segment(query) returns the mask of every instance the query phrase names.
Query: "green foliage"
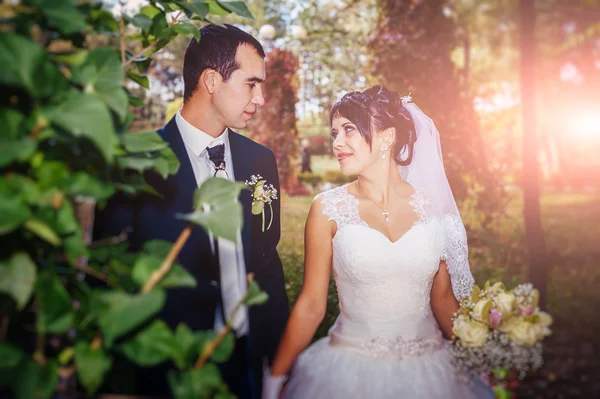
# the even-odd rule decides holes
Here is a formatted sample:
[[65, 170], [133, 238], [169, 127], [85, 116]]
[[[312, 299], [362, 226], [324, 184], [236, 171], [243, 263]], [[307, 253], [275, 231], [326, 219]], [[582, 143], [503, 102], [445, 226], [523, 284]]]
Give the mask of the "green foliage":
[[[234, 338], [227, 327], [222, 345], [214, 345], [216, 332], [196, 332], [181, 324], [174, 332], [157, 315], [165, 303], [168, 288], [196, 286], [195, 278], [175, 261], [171, 242], [149, 241], [140, 252], [127, 252], [127, 244], [97, 243], [91, 249], [89, 240], [96, 203], [103, 203], [120, 191], [130, 195], [154, 190], [145, 182], [144, 173], [156, 173], [164, 178], [177, 172], [180, 161], [156, 132], [130, 132], [135, 116], [133, 110], [141, 101], [125, 89], [126, 81], [135, 81], [148, 88], [147, 70], [153, 54], [181, 34], [199, 37], [198, 26], [214, 15], [236, 14], [251, 19], [244, 1], [194, 1], [156, 0], [141, 8], [138, 14], [118, 20], [98, 2], [74, 2], [70, 0], [25, 0], [1, 5], [0, 38], [0, 123], [4, 129], [0, 142], [0, 304], [3, 314], [0, 342], [0, 388], [8, 387], [16, 399], [49, 398], [57, 393], [59, 377], [78, 380], [78, 389], [94, 394], [118, 372], [134, 364], [148, 367], [171, 359], [180, 370], [169, 375], [175, 397], [201, 397], [217, 393], [225, 397], [229, 394], [214, 363], [227, 360], [233, 349]], [[181, 216], [212, 231], [215, 236], [231, 238], [241, 225], [241, 207], [236, 201], [242, 186], [217, 178], [198, 189], [196, 212]], [[246, 305], [263, 302], [268, 298], [252, 283], [251, 291], [245, 300]], [[103, 38], [102, 43], [117, 43], [111, 38], [122, 35], [127, 39], [116, 45], [90, 45], [90, 39]], [[196, 366], [196, 360], [209, 346], [208, 361]], [[168, 23], [167, 14], [175, 11], [176, 18]], [[92, 280], [100, 280], [103, 286], [91, 285]], [[122, 364], [124, 354], [130, 365]]]
[[350, 176], [344, 175], [341, 171], [337, 170], [326, 170], [323, 175], [323, 181], [332, 183], [338, 185], [342, 185], [356, 180], [356, 176]]
[[317, 186], [323, 181], [323, 177], [321, 175], [314, 173], [305, 172], [298, 175], [298, 178], [299, 182], [308, 185], [313, 188]]

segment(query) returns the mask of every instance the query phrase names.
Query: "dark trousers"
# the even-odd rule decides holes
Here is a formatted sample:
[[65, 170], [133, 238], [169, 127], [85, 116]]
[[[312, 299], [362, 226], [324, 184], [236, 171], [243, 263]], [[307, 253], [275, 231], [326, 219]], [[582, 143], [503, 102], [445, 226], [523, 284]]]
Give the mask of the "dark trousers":
[[232, 355], [228, 361], [218, 365], [223, 378], [232, 393], [236, 395], [239, 399], [259, 399], [260, 396], [258, 392], [254, 375], [249, 359], [249, 339], [247, 335], [236, 339], [234, 351]]

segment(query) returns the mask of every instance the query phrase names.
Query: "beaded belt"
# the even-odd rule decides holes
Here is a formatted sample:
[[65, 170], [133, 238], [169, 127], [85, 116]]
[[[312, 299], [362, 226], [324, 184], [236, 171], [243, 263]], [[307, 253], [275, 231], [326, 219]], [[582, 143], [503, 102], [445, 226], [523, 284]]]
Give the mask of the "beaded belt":
[[387, 339], [380, 337], [364, 341], [358, 341], [354, 339], [346, 338], [334, 334], [330, 334], [330, 345], [342, 347], [367, 356], [375, 358], [400, 360], [399, 359], [415, 358], [435, 352], [443, 347], [444, 343], [443, 338], [431, 339], [427, 339], [405, 340], [401, 338]]

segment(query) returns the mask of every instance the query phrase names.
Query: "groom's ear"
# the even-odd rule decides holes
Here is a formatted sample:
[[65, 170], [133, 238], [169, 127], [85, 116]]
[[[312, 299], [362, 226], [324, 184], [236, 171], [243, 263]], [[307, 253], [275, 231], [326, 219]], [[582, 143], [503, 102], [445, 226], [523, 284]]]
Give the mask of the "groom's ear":
[[220, 73], [213, 69], [205, 69], [201, 75], [200, 79], [202, 84], [210, 94], [214, 93], [218, 85], [221, 80], [221, 76]]

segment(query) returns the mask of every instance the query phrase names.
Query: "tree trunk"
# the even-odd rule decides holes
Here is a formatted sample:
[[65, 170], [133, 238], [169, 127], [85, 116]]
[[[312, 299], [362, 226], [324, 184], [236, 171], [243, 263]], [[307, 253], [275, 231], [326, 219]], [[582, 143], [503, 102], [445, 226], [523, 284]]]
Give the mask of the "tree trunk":
[[543, 232], [541, 224], [540, 199], [540, 171], [537, 156], [535, 89], [535, 17], [534, 0], [520, 0], [520, 28], [521, 35], [520, 39], [521, 71], [521, 93], [523, 128], [523, 158], [524, 214], [526, 241], [529, 258], [529, 279], [540, 292], [540, 306], [545, 306], [547, 298], [546, 292], [548, 275], [548, 263]]

